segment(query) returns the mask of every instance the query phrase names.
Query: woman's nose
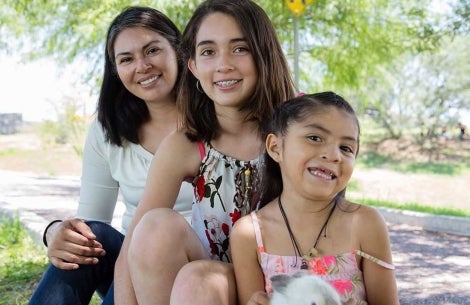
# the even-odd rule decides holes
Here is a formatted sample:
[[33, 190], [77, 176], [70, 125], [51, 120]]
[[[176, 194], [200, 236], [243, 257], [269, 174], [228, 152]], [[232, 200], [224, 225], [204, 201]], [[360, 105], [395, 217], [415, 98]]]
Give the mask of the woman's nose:
[[151, 67], [151, 66], [147, 59], [143, 58], [138, 60], [137, 69], [136, 71], [139, 73], [146, 73]]

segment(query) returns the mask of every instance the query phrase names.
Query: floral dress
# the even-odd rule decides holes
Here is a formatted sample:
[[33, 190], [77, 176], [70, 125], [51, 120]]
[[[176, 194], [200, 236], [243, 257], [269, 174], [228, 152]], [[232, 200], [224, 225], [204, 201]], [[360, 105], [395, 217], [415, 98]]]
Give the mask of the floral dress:
[[258, 170], [261, 157], [248, 161], [241, 161], [222, 154], [210, 146], [206, 155], [205, 146], [200, 141], [198, 145], [202, 160], [198, 174], [193, 182], [194, 194], [191, 223], [193, 228], [212, 259], [216, 259], [225, 262], [231, 262], [229, 242], [230, 233], [235, 222], [241, 217], [249, 213], [258, 200]]
[[[362, 273], [358, 266], [356, 255], [372, 261], [388, 269], [394, 269], [394, 266], [359, 250], [353, 250], [350, 252], [337, 255], [330, 255], [310, 258], [308, 262], [308, 272], [317, 275], [331, 284], [341, 296], [341, 300], [344, 304], [352, 298], [355, 304], [360, 305], [367, 305]], [[270, 278], [277, 274], [294, 274], [301, 270], [301, 258], [296, 256], [285, 256], [273, 255], [265, 252], [261, 234], [259, 220], [255, 212], [251, 213], [259, 253], [261, 258], [260, 264], [264, 274], [265, 280], [265, 289], [268, 293], [272, 292], [271, 282]]]

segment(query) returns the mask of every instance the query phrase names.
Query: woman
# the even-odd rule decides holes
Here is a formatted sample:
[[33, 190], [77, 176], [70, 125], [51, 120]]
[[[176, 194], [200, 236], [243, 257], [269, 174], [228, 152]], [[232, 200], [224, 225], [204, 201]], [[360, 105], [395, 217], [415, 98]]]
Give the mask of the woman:
[[[180, 41], [180, 32], [170, 19], [157, 10], [146, 7], [129, 7], [114, 19], [108, 30], [106, 42], [104, 75], [97, 110], [97, 119], [92, 124], [85, 144], [80, 199], [76, 218], [64, 221], [54, 221], [46, 229], [44, 237], [51, 263], [33, 296], [29, 304], [88, 304], [95, 290], [104, 297], [104, 304], [113, 304], [113, 292], [112, 288], [114, 265], [125, 236], [109, 225], [120, 192], [126, 206], [122, 227], [126, 231], [142, 195], [150, 163], [162, 139], [177, 128], [176, 92], [181, 64], [176, 55], [176, 49]], [[186, 213], [190, 211], [192, 191], [189, 184], [183, 183], [175, 204], [175, 210]]]

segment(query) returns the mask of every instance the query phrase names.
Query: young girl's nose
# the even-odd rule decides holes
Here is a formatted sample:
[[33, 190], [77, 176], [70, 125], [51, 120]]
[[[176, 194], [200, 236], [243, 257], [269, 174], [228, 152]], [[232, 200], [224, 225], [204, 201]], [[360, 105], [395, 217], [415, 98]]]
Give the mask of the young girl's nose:
[[331, 162], [338, 162], [341, 160], [341, 156], [340, 149], [337, 147], [333, 145], [325, 145], [321, 153], [322, 158]]

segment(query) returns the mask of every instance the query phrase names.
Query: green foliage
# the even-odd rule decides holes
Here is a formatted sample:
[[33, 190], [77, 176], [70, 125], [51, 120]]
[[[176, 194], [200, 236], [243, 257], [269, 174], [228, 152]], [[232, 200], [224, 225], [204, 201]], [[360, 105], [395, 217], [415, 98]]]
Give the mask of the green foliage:
[[69, 98], [64, 98], [62, 103], [63, 104], [56, 108], [58, 118], [57, 121], [53, 121], [47, 120], [42, 123], [40, 129], [40, 135], [43, 143], [47, 146], [58, 144], [70, 144], [78, 156], [81, 156], [83, 152], [83, 145], [89, 122], [81, 116], [77, 114], [79, 108], [75, 99]]
[[[300, 90], [306, 92], [333, 90], [339, 92], [351, 102], [360, 116], [367, 116], [375, 121], [384, 133], [376, 141], [386, 138], [397, 139], [405, 135], [411, 135], [423, 148], [439, 155], [439, 144], [435, 137], [443, 126], [453, 126], [459, 118], [459, 110], [470, 109], [470, 54], [466, 49], [469, 43], [469, 29], [470, 3], [466, 0], [445, 1], [427, 0], [314, 0], [298, 19], [300, 50], [294, 50], [294, 17], [283, 0], [254, 0], [265, 9], [272, 20], [292, 67], [295, 55], [299, 54], [300, 70]], [[0, 12], [0, 32], [3, 38], [0, 44], [0, 49], [21, 50], [33, 58], [48, 56], [63, 64], [79, 61], [85, 63], [88, 73], [76, 77], [90, 85], [90, 91], [97, 92], [102, 70], [105, 35], [110, 22], [122, 9], [130, 5], [147, 5], [155, 7], [170, 16], [180, 29], [184, 28], [192, 13], [201, 0], [169, 0], [155, 1], [107, 0], [98, 2], [90, 0], [78, 1], [53, 0], [49, 1], [31, 0], [7, 0]], [[436, 3], [448, 11], [434, 9]]]

